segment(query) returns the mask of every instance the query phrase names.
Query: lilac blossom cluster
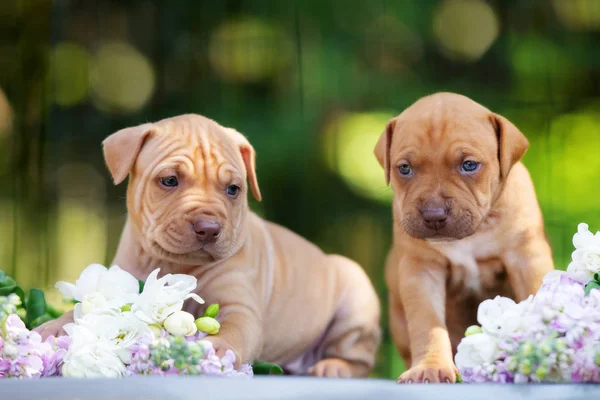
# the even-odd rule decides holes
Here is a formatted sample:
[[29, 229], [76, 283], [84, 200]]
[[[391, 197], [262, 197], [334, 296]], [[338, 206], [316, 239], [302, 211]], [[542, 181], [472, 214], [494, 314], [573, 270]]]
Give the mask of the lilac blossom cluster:
[[200, 332], [191, 337], [172, 336], [162, 333], [161, 338], [153, 340], [141, 340], [132, 347], [132, 362], [127, 368], [127, 373], [133, 375], [188, 375], [253, 376], [252, 368], [247, 364], [242, 365], [238, 371], [235, 367], [236, 356], [231, 350], [227, 350], [224, 356], [219, 359], [211, 342], [203, 339], [206, 335]]
[[0, 378], [32, 378], [56, 376], [60, 375], [60, 368], [70, 342], [69, 337], [50, 337], [43, 341], [38, 333], [29, 331], [21, 319], [15, 314], [11, 314], [0, 321]]
[[465, 338], [459, 344], [455, 360], [463, 382], [470, 383], [538, 383], [542, 382], [563, 383], [600, 383], [600, 293], [598, 280], [600, 271], [600, 232], [593, 235], [585, 224], [580, 224], [573, 240], [576, 249], [573, 254], [573, 260], [566, 271], [552, 271], [545, 276], [542, 286], [535, 295], [519, 303], [502, 297], [484, 301], [478, 309], [478, 321], [481, 326], [468, 327]]

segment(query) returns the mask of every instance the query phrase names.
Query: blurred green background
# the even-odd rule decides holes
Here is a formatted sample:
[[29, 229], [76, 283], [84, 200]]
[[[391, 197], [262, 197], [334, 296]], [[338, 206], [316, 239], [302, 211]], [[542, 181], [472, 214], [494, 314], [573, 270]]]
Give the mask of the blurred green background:
[[[102, 161], [101, 139], [120, 128], [183, 113], [201, 113], [246, 134], [258, 152], [258, 175], [264, 202], [251, 204], [256, 211], [312, 240], [327, 251], [344, 254], [363, 265], [385, 301], [383, 262], [391, 240], [391, 194], [371, 150], [388, 119], [422, 96], [438, 91], [460, 92], [511, 119], [528, 137], [532, 145], [525, 159], [535, 181], [558, 267], [566, 268], [572, 248], [571, 239], [578, 222], [587, 221], [593, 231], [600, 229], [600, 83], [600, 1], [594, 0], [373, 0], [207, 1], [197, 0], [143, 1], [65, 0], [1, 0], [0, 11], [0, 267], [26, 287], [50, 288], [56, 280], [74, 280], [90, 262], [111, 263], [125, 217], [125, 184], [114, 188]], [[396, 378], [403, 366], [386, 334], [374, 376]], [[59, 305], [59, 297], [53, 292], [50, 297]]]

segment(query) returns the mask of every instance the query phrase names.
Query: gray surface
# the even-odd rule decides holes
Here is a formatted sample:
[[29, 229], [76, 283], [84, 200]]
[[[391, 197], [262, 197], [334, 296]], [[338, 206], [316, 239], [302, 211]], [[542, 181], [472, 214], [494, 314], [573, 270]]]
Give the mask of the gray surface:
[[407, 385], [397, 386], [394, 381], [382, 380], [340, 380], [309, 378], [279, 377], [258, 377], [251, 379], [192, 377], [132, 377], [125, 379], [97, 380], [83, 380], [59, 378], [51, 378], [39, 380], [0, 380], [0, 400], [7, 400], [181, 400], [235, 400], [254, 399], [258, 400], [309, 399], [323, 400], [383, 399], [422, 400], [420, 399], [501, 400], [542, 399], [549, 400], [568, 399], [587, 400], [600, 398], [600, 385]]

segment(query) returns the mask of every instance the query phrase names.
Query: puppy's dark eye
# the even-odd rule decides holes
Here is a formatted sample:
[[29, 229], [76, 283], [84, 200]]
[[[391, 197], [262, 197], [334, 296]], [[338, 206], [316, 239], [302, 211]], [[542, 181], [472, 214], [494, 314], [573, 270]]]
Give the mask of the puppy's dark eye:
[[173, 176], [170, 176], [166, 177], [160, 178], [160, 182], [163, 186], [172, 188], [173, 187], [177, 187], [178, 185], [178, 181], [177, 177]]
[[227, 187], [226, 192], [229, 197], [236, 197], [238, 194], [240, 190], [240, 187], [236, 185], [231, 185]]
[[473, 172], [478, 169], [478, 168], [480, 164], [474, 161], [473, 161], [468, 160], [463, 162], [462, 167], [461, 167], [464, 172]]
[[412, 174], [412, 169], [410, 165], [405, 163], [406, 164], [401, 164], [398, 168], [399, 173], [406, 176]]

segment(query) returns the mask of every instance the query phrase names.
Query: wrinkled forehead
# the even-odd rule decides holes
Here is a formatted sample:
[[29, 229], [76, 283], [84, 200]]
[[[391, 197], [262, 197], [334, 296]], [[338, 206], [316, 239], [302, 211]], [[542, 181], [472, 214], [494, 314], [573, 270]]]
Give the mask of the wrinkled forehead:
[[154, 125], [152, 133], [144, 145], [136, 163], [136, 167], [143, 170], [150, 168], [171, 168], [197, 174], [204, 172], [206, 174], [211, 170], [232, 173], [243, 174], [243, 163], [239, 150], [226, 130], [212, 121], [202, 118], [187, 118], [179, 120], [165, 120]]
[[495, 152], [497, 148], [497, 140], [495, 131], [491, 121], [491, 113], [483, 108], [463, 107], [455, 105], [440, 107], [419, 107], [415, 109], [408, 109], [398, 117], [392, 142], [392, 150], [399, 151], [408, 147], [421, 152], [426, 148], [428, 152], [432, 149], [447, 150], [451, 148], [476, 148], [483, 152]]

